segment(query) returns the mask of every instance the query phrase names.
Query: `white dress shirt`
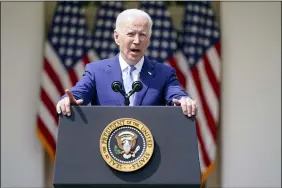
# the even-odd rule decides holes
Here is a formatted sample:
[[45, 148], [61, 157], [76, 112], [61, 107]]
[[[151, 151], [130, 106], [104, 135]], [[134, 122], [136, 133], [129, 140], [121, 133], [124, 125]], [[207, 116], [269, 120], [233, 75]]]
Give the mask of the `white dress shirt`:
[[[125, 78], [129, 72], [130, 65], [127, 63], [121, 55], [120, 53], [119, 55], [119, 59], [122, 75], [123, 82], [125, 82]], [[133, 82], [139, 80], [140, 74], [144, 61], [144, 55], [139, 62], [135, 65], [134, 66], [136, 69], [133, 71], [132, 72]], [[136, 93], [135, 93], [129, 98], [133, 98], [133, 102], [135, 99], [135, 97]], [[130, 104], [131, 107], [134, 104]]]

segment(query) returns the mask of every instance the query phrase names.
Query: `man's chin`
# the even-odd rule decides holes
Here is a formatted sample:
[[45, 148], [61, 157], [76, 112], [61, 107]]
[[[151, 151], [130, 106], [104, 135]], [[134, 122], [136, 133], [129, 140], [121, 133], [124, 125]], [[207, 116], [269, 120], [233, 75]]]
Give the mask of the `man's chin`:
[[131, 56], [127, 59], [130, 59], [128, 60], [134, 63], [137, 63], [141, 60], [142, 56]]

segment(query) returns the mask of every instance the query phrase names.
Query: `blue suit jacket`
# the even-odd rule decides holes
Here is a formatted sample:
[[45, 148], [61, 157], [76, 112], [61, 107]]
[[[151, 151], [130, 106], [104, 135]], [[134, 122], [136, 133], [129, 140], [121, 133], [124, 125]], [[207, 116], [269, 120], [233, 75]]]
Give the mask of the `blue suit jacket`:
[[[71, 90], [72, 93], [75, 98], [84, 100], [83, 105], [88, 105], [91, 101], [91, 105], [112, 105], [117, 106], [125, 104], [125, 99], [121, 94], [112, 90], [111, 86], [114, 81], [119, 81], [123, 83], [121, 70], [118, 55], [114, 57], [87, 64], [84, 75]], [[173, 68], [167, 65], [150, 60], [145, 56], [143, 66], [141, 70], [139, 79], [143, 85], [143, 89], [135, 94], [135, 105], [150, 106], [155, 105], [159, 106], [168, 105], [172, 105], [172, 99], [175, 98], [179, 99], [183, 96], [188, 96], [177, 80], [175, 72]], [[62, 98], [66, 96], [65, 94]]]

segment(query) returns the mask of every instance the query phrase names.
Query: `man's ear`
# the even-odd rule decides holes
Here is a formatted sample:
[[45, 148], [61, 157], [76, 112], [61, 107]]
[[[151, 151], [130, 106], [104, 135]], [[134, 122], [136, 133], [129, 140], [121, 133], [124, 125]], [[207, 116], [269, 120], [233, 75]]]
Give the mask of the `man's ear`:
[[115, 29], [114, 34], [114, 39], [116, 44], [119, 45], [119, 35], [117, 31]]

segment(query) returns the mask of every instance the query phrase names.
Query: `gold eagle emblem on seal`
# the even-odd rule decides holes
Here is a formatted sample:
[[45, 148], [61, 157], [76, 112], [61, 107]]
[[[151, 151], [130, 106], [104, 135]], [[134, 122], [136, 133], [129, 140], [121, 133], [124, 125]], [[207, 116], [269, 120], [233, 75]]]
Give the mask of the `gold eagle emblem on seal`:
[[126, 172], [130, 172], [135, 171], [143, 167], [148, 163], [151, 158], [153, 154], [154, 148], [154, 141], [153, 136], [151, 132], [145, 124], [138, 120], [131, 118], [120, 118], [110, 123], [104, 130], [101, 135], [100, 140], [100, 152], [104, 160], [110, 167], [119, 171]]

